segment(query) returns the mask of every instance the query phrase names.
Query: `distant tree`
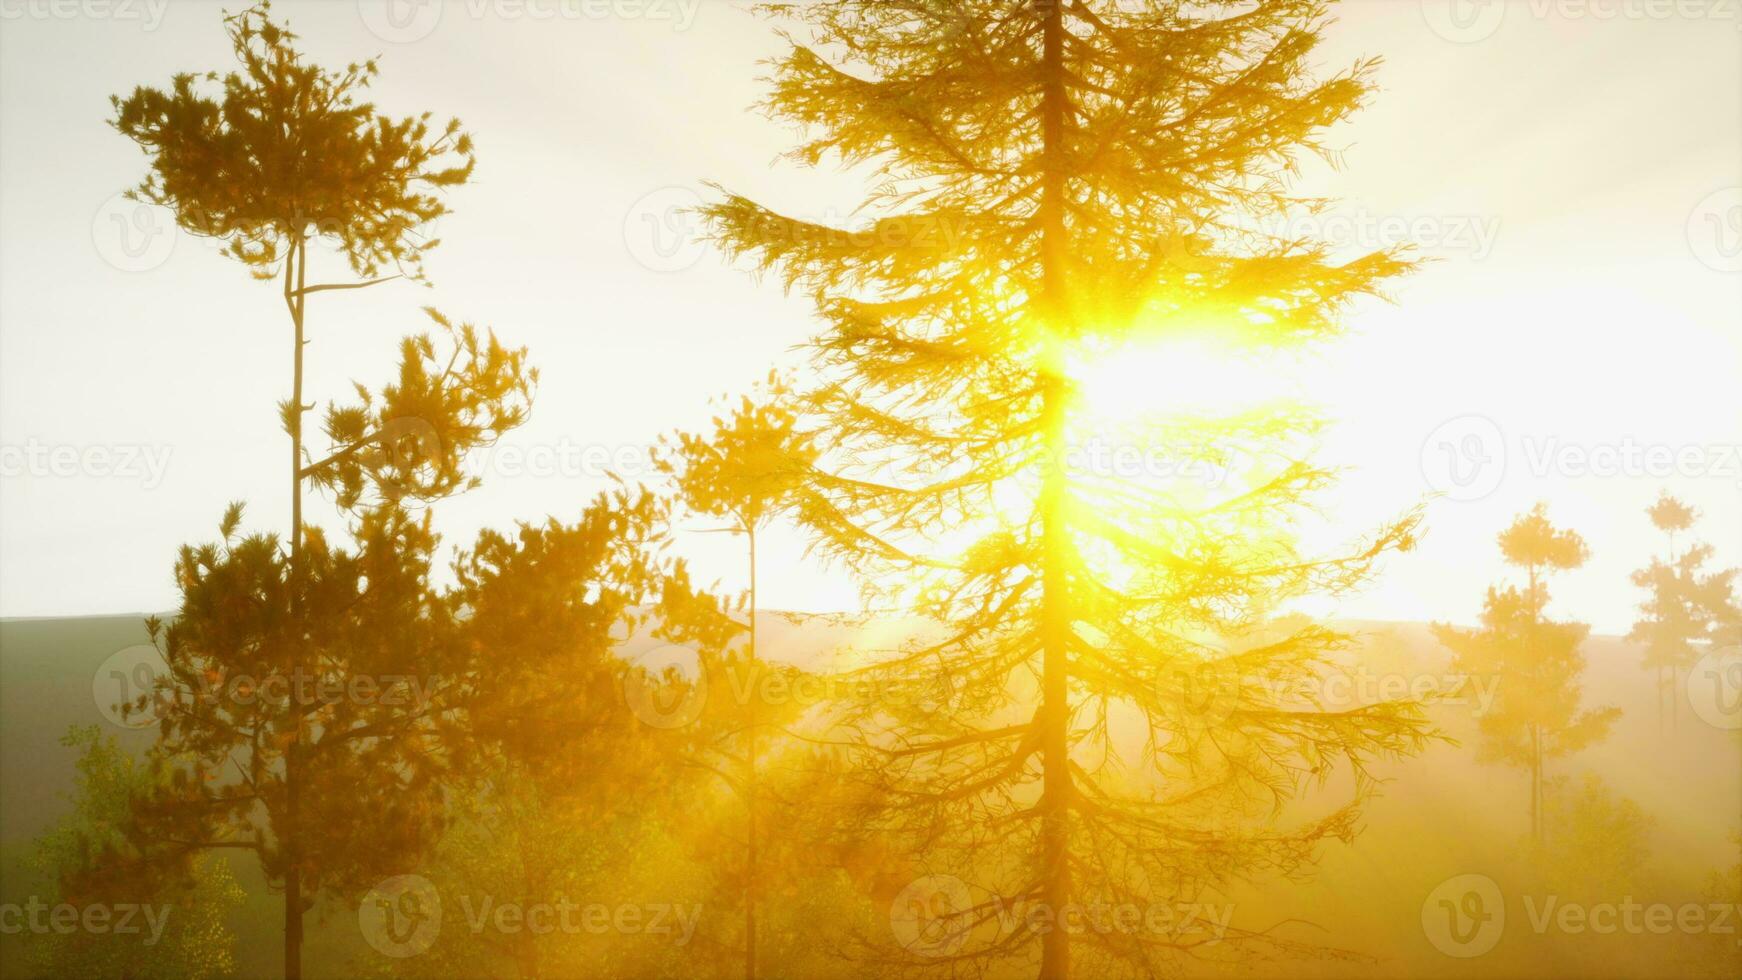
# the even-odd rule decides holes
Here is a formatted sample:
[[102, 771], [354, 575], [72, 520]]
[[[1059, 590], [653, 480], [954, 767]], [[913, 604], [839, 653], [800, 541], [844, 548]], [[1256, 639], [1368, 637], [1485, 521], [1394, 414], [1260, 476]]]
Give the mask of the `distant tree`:
[[[1711, 928], [1687, 937], [1692, 954], [1685, 963], [1677, 963], [1676, 968], [1688, 976], [1734, 977], [1742, 967], [1742, 948], [1733, 929]], [[1725, 907], [1742, 910], [1742, 832], [1730, 834], [1729, 840], [1736, 863], [1714, 868], [1706, 877], [1701, 895], [1711, 908]]]
[[[329, 416], [329, 433], [345, 441], [332, 457], [316, 462], [305, 450], [304, 346], [308, 297], [319, 293], [364, 288], [402, 277], [421, 278], [421, 255], [437, 242], [422, 237], [423, 228], [448, 210], [436, 192], [466, 182], [474, 167], [472, 141], [455, 119], [432, 129], [429, 114], [395, 120], [361, 98], [379, 71], [372, 60], [333, 71], [306, 62], [294, 45], [298, 37], [271, 19], [268, 3], [223, 18], [238, 68], [227, 73], [178, 74], [167, 89], [138, 87], [127, 97], [114, 96], [112, 125], [147, 152], [152, 170], [129, 196], [172, 209], [180, 227], [197, 236], [214, 238], [258, 279], [279, 278], [293, 333], [290, 397], [280, 404], [281, 421], [290, 439], [291, 510], [281, 588], [273, 591], [291, 605], [278, 614], [295, 624], [313, 587], [305, 578], [304, 482], [347, 481], [346, 468], [372, 454], [390, 469], [409, 456], [423, 470], [431, 425], [447, 416], [384, 419], [385, 425], [367, 432], [352, 425], [360, 415]], [[306, 751], [302, 712], [293, 712], [283, 752], [287, 791], [281, 820], [285, 896], [285, 974], [299, 978], [306, 864], [297, 830], [302, 803], [298, 771]], [[309, 282], [309, 244], [325, 240], [336, 248], [358, 280], [329, 283]], [[322, 653], [297, 641], [281, 655], [308, 659], [295, 668], [312, 669]], [[252, 572], [265, 575], [264, 556], [255, 555]], [[438, 374], [428, 390], [444, 389], [445, 376]], [[444, 444], [450, 450], [466, 445], [458, 439]], [[401, 380], [407, 388], [427, 378]]]
[[[1335, 334], [1346, 306], [1412, 266], [1391, 249], [1338, 262], [1327, 243], [1256, 231], [1272, 219], [1324, 204], [1290, 193], [1288, 173], [1370, 94], [1372, 61], [1321, 76], [1313, 64], [1330, 6], [1319, 0], [1281, 0], [1236, 8], [1191, 2], [826, 2], [764, 5], [801, 21], [812, 34], [776, 59], [765, 109], [806, 129], [794, 159], [870, 165], [878, 179], [853, 228], [794, 218], [733, 194], [705, 210], [724, 249], [813, 297], [827, 326], [814, 347], [829, 472], [802, 511], [822, 550], [881, 584], [918, 580], [907, 606], [948, 626], [948, 634], [883, 665], [892, 684], [959, 678], [967, 695], [953, 712], [870, 711], [861, 722], [867, 761], [897, 805], [881, 815], [945, 867], [985, 869], [991, 893], [1060, 913], [1089, 902], [1184, 900], [1237, 876], [1304, 869], [1322, 840], [1352, 837], [1366, 779], [1335, 814], [1288, 829], [1250, 827], [1341, 762], [1359, 774], [1369, 759], [1418, 749], [1428, 728], [1406, 704], [1333, 712], [1267, 694], [1313, 674], [1348, 638], [1317, 624], [1263, 645], [1241, 640], [1297, 595], [1354, 587], [1383, 553], [1412, 543], [1415, 517], [1385, 523], [1347, 554], [1305, 555], [1293, 526], [1332, 475], [1294, 448], [1317, 421], [1297, 406], [1207, 418], [1168, 417], [1120, 434], [1121, 445], [1235, 471], [1221, 491], [1088, 472], [1070, 462], [1092, 432], [1092, 366], [1143, 340], [1203, 340], [1259, 357]], [[939, 969], [993, 969], [990, 961], [1035, 962], [1045, 978], [1071, 975], [1073, 935], [1054, 928], [934, 962]], [[1086, 973], [1118, 960], [1141, 972], [1195, 950], [1161, 936], [1104, 936], [1082, 935]], [[1132, 716], [1148, 738], [1120, 746], [1108, 724]], [[961, 932], [988, 912], [980, 903], [957, 916]], [[1197, 705], [1189, 688], [1229, 693]]]
[[1711, 545], [1699, 542], [1678, 553], [1676, 535], [1690, 529], [1698, 518], [1694, 510], [1666, 492], [1646, 511], [1654, 526], [1667, 535], [1667, 554], [1654, 557], [1649, 565], [1632, 573], [1632, 582], [1650, 594], [1640, 605], [1642, 616], [1633, 626], [1627, 638], [1646, 647], [1642, 668], [1656, 671], [1660, 732], [1664, 727], [1666, 701], [1672, 727], [1677, 718], [1681, 677], [1739, 621], [1733, 584], [1739, 569], [1703, 572], [1704, 566], [1714, 553]]
[[719, 530], [745, 537], [748, 584], [742, 601], [744, 645], [738, 656], [720, 665], [741, 674], [723, 689], [750, 692], [741, 705], [743, 717], [728, 723], [727, 736], [738, 748], [716, 741], [707, 748], [723, 754], [742, 775], [731, 782], [743, 798], [746, 829], [743, 886], [744, 922], [744, 974], [750, 980], [757, 975], [758, 823], [759, 745], [767, 719], [759, 717], [759, 693], [767, 680], [757, 655], [758, 584], [758, 533], [782, 512], [796, 509], [808, 492], [818, 451], [814, 435], [802, 430], [790, 380], [772, 371], [764, 382], [713, 420], [714, 428], [706, 434], [678, 433], [667, 440], [657, 465], [672, 477], [680, 503], [692, 513], [725, 523]]
[[1496, 702], [1478, 723], [1484, 739], [1478, 756], [1529, 770], [1531, 839], [1544, 841], [1544, 760], [1568, 756], [1606, 737], [1621, 711], [1613, 706], [1581, 710], [1580, 678], [1586, 662], [1579, 649], [1589, 632], [1589, 624], [1548, 621], [1542, 613], [1548, 600], [1546, 576], [1549, 571], [1578, 568], [1589, 554], [1583, 539], [1573, 531], [1554, 528], [1547, 519], [1545, 505], [1539, 504], [1500, 534], [1499, 544], [1507, 563], [1526, 569], [1527, 583], [1524, 592], [1510, 586], [1488, 589], [1480, 628], [1471, 631], [1435, 623], [1434, 634], [1456, 654], [1456, 669], [1468, 675], [1495, 679]]
[[227, 863], [214, 853], [194, 857], [173, 877], [134, 876], [126, 863], [115, 858], [129, 848], [125, 835], [133, 801], [161, 787], [171, 774], [160, 760], [138, 760], [95, 727], [73, 727], [60, 742], [80, 752], [71, 811], [35, 841], [30, 866], [55, 884], [48, 901], [82, 908], [99, 904], [110, 908], [110, 922], [118, 928], [122, 904], [151, 910], [133, 913], [124, 927], [103, 931], [52, 932], [34, 938], [29, 948], [31, 963], [46, 977], [126, 977], [141, 980], [202, 979], [233, 975], [235, 938], [227, 919], [245, 898]]
[[1597, 774], [1587, 773], [1574, 785], [1566, 775], [1552, 778], [1544, 795], [1545, 823], [1558, 829], [1541, 847], [1531, 847], [1523, 857], [1526, 867], [1539, 877], [1539, 885], [1545, 893], [1561, 894], [1567, 901], [1601, 902], [1614, 895], [1641, 894], [1650, 887], [1646, 877], [1651, 871], [1649, 840], [1656, 822], [1632, 800], [1618, 795]]

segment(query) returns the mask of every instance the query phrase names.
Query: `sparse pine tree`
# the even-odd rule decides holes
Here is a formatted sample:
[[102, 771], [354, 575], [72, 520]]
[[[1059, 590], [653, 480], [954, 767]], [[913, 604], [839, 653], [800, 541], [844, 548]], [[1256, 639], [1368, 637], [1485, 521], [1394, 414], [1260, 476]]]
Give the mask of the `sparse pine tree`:
[[[363, 97], [379, 70], [372, 60], [333, 71], [303, 60], [292, 32], [272, 19], [268, 3], [223, 18], [238, 68], [226, 73], [179, 73], [167, 89], [139, 87], [126, 97], [113, 96], [113, 127], [141, 147], [150, 159], [150, 173], [129, 196], [172, 209], [180, 228], [218, 241], [259, 280], [282, 279], [282, 297], [292, 326], [291, 395], [278, 406], [290, 444], [290, 515], [282, 570], [268, 569], [269, 557], [254, 547], [247, 572], [267, 578], [282, 573], [284, 587], [268, 590], [288, 604], [275, 621], [253, 624], [277, 633], [279, 666], [296, 675], [319, 673], [329, 653], [304, 642], [320, 628], [302, 623], [315, 582], [306, 581], [305, 542], [312, 556], [325, 545], [314, 541], [303, 519], [304, 484], [342, 485], [340, 499], [361, 491], [360, 465], [402, 477], [407, 469], [441, 481], [454, 475], [442, 466], [464, 450], [469, 440], [441, 430], [454, 413], [408, 416], [372, 414], [368, 392], [360, 409], [329, 412], [327, 429], [336, 442], [333, 455], [314, 461], [305, 446], [304, 352], [309, 297], [421, 276], [421, 254], [437, 242], [424, 234], [428, 224], [448, 211], [437, 192], [466, 182], [474, 169], [472, 142], [456, 120], [432, 127], [429, 114], [397, 119], [381, 113]], [[272, 821], [277, 838], [274, 875], [284, 875], [285, 977], [300, 978], [305, 877], [320, 875], [301, 851], [303, 764], [312, 751], [303, 712], [291, 708], [286, 741], [267, 745], [285, 769], [284, 796]], [[323, 242], [335, 248], [357, 279], [343, 282], [310, 282], [310, 245]], [[399, 396], [448, 390], [449, 375], [439, 371], [400, 378]], [[484, 372], [513, 386], [525, 382], [515, 355]], [[514, 392], [504, 389], [495, 395], [506, 425], [515, 425]], [[231, 560], [214, 552], [181, 563], [185, 571]], [[417, 370], [432, 350], [406, 350], [402, 366]], [[193, 656], [237, 656], [245, 651], [210, 650]], [[366, 533], [398, 536], [399, 530], [377, 526]], [[507, 354], [491, 341], [488, 355]]]
[[1710, 544], [1696, 543], [1678, 551], [1677, 534], [1691, 529], [1698, 517], [1693, 509], [1666, 492], [1646, 511], [1654, 526], [1667, 536], [1667, 554], [1654, 557], [1649, 565], [1632, 573], [1632, 582], [1650, 594], [1640, 605], [1642, 616], [1633, 626], [1627, 638], [1645, 646], [1642, 668], [1656, 671], [1660, 730], [1664, 727], [1666, 701], [1670, 725], [1675, 725], [1680, 698], [1681, 678], [1738, 619], [1733, 584], [1738, 570], [1703, 571], [1714, 552]]
[[759, 693], [766, 679], [758, 655], [758, 534], [774, 519], [798, 506], [808, 493], [817, 451], [815, 437], [801, 428], [790, 380], [772, 372], [761, 386], [715, 417], [713, 431], [701, 434], [679, 432], [669, 439], [658, 465], [673, 478], [679, 500], [690, 512], [724, 524], [717, 529], [745, 538], [747, 585], [743, 598], [742, 647], [718, 665], [740, 674], [727, 689], [750, 692], [743, 700], [741, 718], [732, 719], [724, 738], [737, 745], [714, 743], [704, 748], [722, 755], [740, 775], [730, 781], [744, 802], [745, 844], [743, 886], [744, 926], [744, 975], [751, 980], [757, 975], [757, 912], [759, 897], [759, 755], [769, 720], [758, 708]]
[[1586, 663], [1580, 649], [1589, 632], [1588, 624], [1547, 620], [1543, 614], [1548, 599], [1547, 572], [1577, 568], [1588, 558], [1588, 549], [1578, 533], [1553, 527], [1546, 516], [1546, 506], [1540, 503], [1498, 535], [1505, 561], [1526, 571], [1526, 589], [1490, 587], [1484, 603], [1481, 627], [1472, 631], [1435, 623], [1435, 636], [1454, 652], [1456, 669], [1468, 675], [1495, 679], [1496, 703], [1478, 721], [1483, 737], [1480, 757], [1527, 769], [1530, 783], [1530, 833], [1533, 841], [1545, 840], [1544, 760], [1566, 757], [1606, 737], [1621, 711], [1614, 707], [1582, 709], [1579, 679]]

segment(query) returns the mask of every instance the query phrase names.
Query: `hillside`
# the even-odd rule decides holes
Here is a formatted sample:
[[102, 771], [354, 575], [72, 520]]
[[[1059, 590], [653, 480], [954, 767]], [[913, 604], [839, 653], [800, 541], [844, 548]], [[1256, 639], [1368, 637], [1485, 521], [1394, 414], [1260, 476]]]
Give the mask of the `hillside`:
[[[1250, 929], [1276, 925], [1280, 935], [1361, 953], [1355, 958], [1262, 963], [1231, 975], [1350, 977], [1532, 976], [1545, 961], [1587, 976], [1734, 975], [1742, 968], [1742, 944], [1725, 950], [1717, 937], [1564, 935], [1555, 925], [1537, 936], [1531, 916], [1546, 899], [1520, 862], [1516, 843], [1527, 825], [1525, 779], [1517, 771], [1476, 763], [1473, 703], [1435, 705], [1431, 717], [1456, 744], [1438, 744], [1417, 760], [1375, 773], [1389, 782], [1364, 817], [1364, 831], [1353, 847], [1329, 846], [1316, 876], [1305, 882], [1254, 881], [1230, 896], [1237, 922]], [[1606, 901], [1682, 904], [1697, 901], [1709, 874], [1739, 861], [1731, 836], [1742, 830], [1742, 738], [1697, 720], [1685, 706], [1677, 729], [1660, 736], [1649, 676], [1638, 667], [1638, 649], [1616, 637], [1593, 637], [1587, 642], [1586, 704], [1615, 704], [1625, 712], [1611, 737], [1549, 775], [1601, 774], [1611, 792], [1631, 800], [1651, 818], [1647, 870], [1635, 883], [1641, 894], [1608, 896]], [[150, 738], [107, 723], [93, 693], [93, 674], [113, 652], [145, 640], [139, 616], [0, 621], [0, 901], [22, 901], [40, 887], [18, 864], [29, 842], [63, 812], [72, 774], [73, 754], [57, 742], [71, 725], [103, 724], [140, 750]], [[1506, 932], [1492, 953], [1464, 960], [1445, 955], [1424, 938], [1423, 903], [1440, 881], [1467, 873], [1493, 877], [1508, 895]], [[1448, 672], [1449, 656], [1422, 624], [1349, 623], [1364, 639], [1363, 661], [1374, 678], [1439, 678]], [[763, 631], [771, 657], [815, 667], [833, 652], [889, 647], [900, 636], [898, 627], [864, 630], [770, 615]], [[235, 868], [250, 897], [233, 922], [243, 976], [267, 976], [275, 972], [278, 903], [244, 861]], [[363, 951], [350, 910], [328, 909], [311, 926], [308, 962], [313, 976], [347, 976]], [[0, 975], [17, 975], [18, 936], [0, 936]], [[1320, 797], [1308, 795], [1301, 807], [1335, 798], [1335, 782]]]

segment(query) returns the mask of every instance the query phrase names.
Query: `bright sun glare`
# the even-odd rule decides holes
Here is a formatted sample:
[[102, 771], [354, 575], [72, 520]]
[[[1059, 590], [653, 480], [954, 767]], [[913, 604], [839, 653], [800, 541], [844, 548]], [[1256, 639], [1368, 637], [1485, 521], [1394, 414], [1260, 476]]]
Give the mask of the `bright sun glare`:
[[1299, 395], [1286, 367], [1275, 360], [1242, 354], [1206, 340], [1194, 338], [1125, 345], [1081, 360], [1071, 371], [1081, 393], [1083, 411], [1095, 419], [1116, 423], [1179, 415], [1215, 415], [1238, 412]]

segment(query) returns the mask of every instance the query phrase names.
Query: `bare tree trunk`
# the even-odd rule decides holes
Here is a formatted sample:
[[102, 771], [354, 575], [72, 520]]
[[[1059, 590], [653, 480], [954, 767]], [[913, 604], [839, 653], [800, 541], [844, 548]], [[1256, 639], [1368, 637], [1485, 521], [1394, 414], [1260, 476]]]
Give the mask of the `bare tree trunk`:
[[[1531, 835], [1533, 840], [1540, 843], [1542, 839], [1541, 827], [1542, 815], [1541, 771], [1542, 756], [1540, 727], [1534, 723], [1530, 727], [1531, 749], [1531, 767], [1530, 771], [1531, 791]], [[1528, 570], [1529, 603], [1531, 614], [1531, 621], [1528, 648], [1529, 656], [1538, 654], [1537, 642], [1539, 638], [1540, 606], [1538, 579], [1536, 565], [1529, 565]], [[1532, 663], [1533, 673], [1540, 666]]]
[[[757, 959], [756, 886], [758, 857], [757, 848], [757, 822], [756, 818], [758, 753], [756, 703], [754, 693], [748, 702], [747, 737], [746, 803], [747, 827], [745, 893], [745, 980], [755, 980]], [[750, 526], [747, 531], [749, 544], [749, 637], [747, 668], [753, 687], [757, 682], [757, 559], [755, 526]]]
[[1672, 664], [1669, 669], [1669, 681], [1666, 695], [1670, 705], [1670, 729], [1672, 733], [1679, 729], [1679, 694], [1682, 688], [1682, 668]]
[[[304, 633], [300, 626], [301, 606], [302, 454], [305, 325], [306, 243], [299, 237], [293, 243], [287, 258], [286, 287], [294, 329], [292, 409], [287, 416], [291, 440], [291, 523], [289, 532], [290, 638], [294, 653], [299, 652]], [[284, 895], [284, 975], [287, 980], [300, 980], [302, 975], [301, 952], [304, 922], [299, 816], [300, 802], [300, 759], [302, 739], [302, 711], [294, 699], [290, 707], [293, 717], [293, 728], [285, 757], [286, 802], [282, 844], [286, 865]], [[294, 264], [295, 295], [289, 294]], [[301, 661], [293, 656], [293, 665]]]
[[1532, 725], [1530, 729], [1531, 752], [1528, 777], [1529, 785], [1529, 819], [1530, 835], [1533, 841], [1537, 838], [1539, 817], [1537, 768], [1538, 764], [1538, 756], [1537, 752], [1538, 738], [1536, 726]]
[[1659, 731], [1660, 737], [1664, 735], [1666, 729], [1665, 686], [1665, 667], [1659, 666], [1656, 670], [1656, 685]]

